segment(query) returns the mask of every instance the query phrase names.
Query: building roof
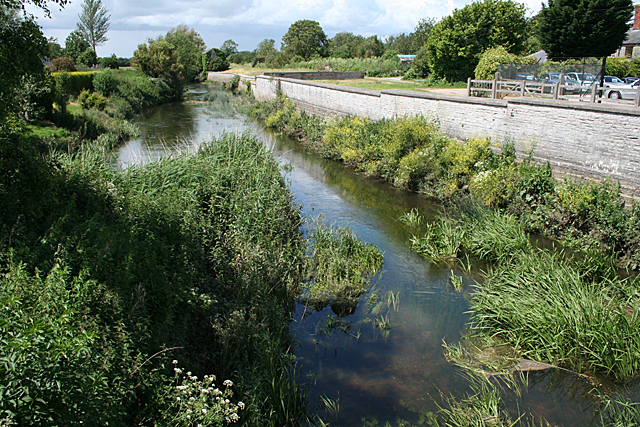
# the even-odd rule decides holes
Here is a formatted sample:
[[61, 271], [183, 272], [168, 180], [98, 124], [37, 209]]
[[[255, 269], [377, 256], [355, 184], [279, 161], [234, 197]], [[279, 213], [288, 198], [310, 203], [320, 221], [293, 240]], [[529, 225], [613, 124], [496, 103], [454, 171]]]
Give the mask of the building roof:
[[623, 45], [640, 45], [640, 30], [629, 30], [627, 34], [627, 36], [624, 42], [623, 41]]
[[528, 57], [533, 57], [539, 60], [537, 61], [541, 63], [542, 63], [546, 62], [547, 58], [547, 53], [543, 50], [538, 51], [538, 52], [528, 55]]

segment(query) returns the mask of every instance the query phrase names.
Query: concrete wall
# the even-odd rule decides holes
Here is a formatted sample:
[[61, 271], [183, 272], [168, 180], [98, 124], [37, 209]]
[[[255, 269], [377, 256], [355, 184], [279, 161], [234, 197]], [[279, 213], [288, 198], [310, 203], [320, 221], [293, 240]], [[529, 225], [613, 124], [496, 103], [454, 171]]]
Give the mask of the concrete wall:
[[499, 100], [397, 90], [379, 91], [351, 88], [319, 83], [258, 76], [251, 86], [257, 100], [273, 99], [279, 90], [306, 112], [321, 115], [355, 115], [368, 117], [374, 120], [419, 114], [432, 117], [439, 121], [442, 130], [451, 137], [466, 139], [473, 137], [489, 137], [498, 145], [508, 138], [514, 142], [519, 155], [528, 155], [531, 151], [536, 162], [549, 162], [556, 171], [599, 179], [610, 178], [619, 180], [626, 194], [640, 197], [640, 108], [613, 104], [596, 104], [524, 97]]

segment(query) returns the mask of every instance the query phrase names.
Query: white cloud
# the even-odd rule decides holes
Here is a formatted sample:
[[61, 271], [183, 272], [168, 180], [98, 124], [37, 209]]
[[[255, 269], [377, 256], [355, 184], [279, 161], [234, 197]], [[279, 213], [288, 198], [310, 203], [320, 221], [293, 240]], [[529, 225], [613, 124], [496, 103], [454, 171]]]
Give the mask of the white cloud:
[[[420, 18], [429, 17], [440, 18], [471, 2], [471, 0], [293, 0], [286, 1], [248, 0], [102, 0], [111, 15], [111, 29], [107, 35], [111, 40], [98, 49], [98, 54], [104, 56], [114, 52], [119, 56], [130, 57], [138, 44], [143, 43], [150, 37], [155, 37], [180, 24], [188, 25], [200, 33], [209, 46], [219, 46], [224, 40], [231, 39], [239, 43], [241, 50], [252, 50], [264, 38], [272, 38], [279, 41], [291, 24], [300, 19], [317, 20], [330, 38], [338, 32], [346, 31], [365, 36], [375, 35], [384, 36], [413, 31]], [[76, 26], [82, 1], [75, 0], [61, 11], [52, 5], [51, 19], [46, 19], [38, 9], [28, 6], [28, 10], [37, 16], [46, 36], [55, 36], [62, 45], [66, 37]], [[522, 0], [533, 12], [540, 10], [540, 0]]]

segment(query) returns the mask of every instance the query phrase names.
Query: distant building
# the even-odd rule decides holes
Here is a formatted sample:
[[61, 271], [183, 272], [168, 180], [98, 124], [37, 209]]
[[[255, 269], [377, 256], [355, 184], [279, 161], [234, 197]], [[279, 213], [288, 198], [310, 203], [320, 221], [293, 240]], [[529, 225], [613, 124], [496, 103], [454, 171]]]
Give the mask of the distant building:
[[537, 59], [538, 61], [538, 63], [542, 63], [546, 62], [547, 58], [547, 53], [545, 52], [547, 51], [541, 50], [537, 52], [529, 55], [526, 57], [532, 57]]
[[217, 57], [216, 49], [212, 47], [204, 51], [203, 54], [204, 55], [208, 54], [212, 59]]
[[401, 62], [401, 65], [405, 68], [413, 62], [416, 57], [416, 55], [405, 55], [399, 54], [397, 55]]
[[613, 56], [622, 57], [634, 57], [632, 58], [640, 57], [640, 4], [635, 4], [635, 11], [634, 20], [632, 28], [628, 31], [627, 36], [622, 46]]

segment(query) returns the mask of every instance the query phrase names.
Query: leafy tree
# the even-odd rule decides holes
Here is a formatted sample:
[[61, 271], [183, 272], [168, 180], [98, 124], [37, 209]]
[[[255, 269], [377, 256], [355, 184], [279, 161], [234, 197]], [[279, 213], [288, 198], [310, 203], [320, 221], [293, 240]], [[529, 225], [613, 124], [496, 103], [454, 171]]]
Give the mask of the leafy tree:
[[81, 12], [79, 15], [79, 21], [77, 25], [77, 30], [90, 45], [94, 52], [96, 51], [96, 46], [104, 44], [108, 40], [106, 34], [110, 26], [110, 15], [107, 15], [107, 10], [103, 5], [101, 0], [84, 0]]
[[374, 35], [363, 40], [358, 49], [358, 57], [364, 58], [377, 57], [381, 57], [384, 53], [384, 44]]
[[24, 6], [28, 3], [33, 5], [43, 10], [48, 18], [50, 15], [50, 11], [49, 11], [47, 3], [53, 3], [59, 5], [60, 8], [64, 7], [70, 0], [0, 0], [0, 7], [5, 8], [9, 10], [20, 9], [24, 12]]
[[328, 41], [328, 49], [330, 57], [341, 58], [353, 58], [357, 56], [359, 47], [362, 43], [364, 39], [362, 36], [354, 34], [350, 32], [341, 32], [336, 34], [333, 38]]
[[326, 35], [317, 21], [305, 20], [299, 20], [290, 26], [287, 32], [283, 37], [283, 51], [291, 54], [294, 56], [299, 56], [307, 60], [314, 56], [318, 55], [324, 57], [327, 53], [327, 47], [328, 43]]
[[256, 55], [265, 59], [276, 55], [277, 51], [275, 47], [275, 40], [271, 39], [265, 39], [259, 43], [256, 49]]
[[70, 57], [77, 63], [79, 58], [81, 54], [87, 50], [90, 46], [88, 42], [84, 38], [78, 30], [73, 30], [65, 40], [65, 47], [63, 51], [64, 56]]
[[605, 57], [616, 51], [622, 44], [629, 28], [628, 21], [632, 16], [634, 8], [631, 0], [548, 0], [548, 5], [543, 4], [538, 20], [538, 35], [542, 47], [550, 57]]
[[54, 59], [62, 56], [63, 54], [62, 48], [59, 43], [58, 43], [56, 38], [51, 37], [47, 40], [48, 50], [48, 55], [49, 59], [53, 60]]
[[400, 33], [400, 34], [388, 36], [385, 41], [386, 51], [393, 55], [400, 54], [413, 54], [416, 52], [414, 40], [413, 36], [411, 34], [407, 35], [406, 33]]
[[526, 7], [522, 4], [509, 0], [485, 0], [481, 2], [475, 2], [453, 12], [451, 16], [447, 16], [434, 26], [429, 35], [428, 41], [426, 46], [431, 70], [436, 77], [445, 78], [450, 81], [461, 81], [473, 76], [481, 54], [488, 48], [503, 46], [510, 52], [516, 54], [522, 53], [527, 35], [527, 21], [525, 17]]
[[416, 51], [422, 48], [427, 42], [431, 31], [437, 22], [435, 18], [422, 18], [420, 20], [415, 28], [414, 33], [412, 33], [414, 45], [417, 49]]
[[238, 44], [232, 40], [230, 39], [225, 41], [224, 41], [220, 48], [227, 56], [238, 52]]
[[193, 82], [202, 70], [201, 56], [206, 46], [201, 36], [194, 30], [185, 25], [181, 25], [170, 30], [166, 35], [164, 39], [175, 47], [176, 61], [182, 69], [180, 77], [183, 82]]
[[90, 68], [97, 64], [98, 61], [96, 52], [90, 48], [87, 48], [78, 58], [78, 63]]
[[16, 94], [21, 88], [27, 76], [29, 84], [35, 84], [44, 80], [45, 76], [45, 68], [42, 61], [48, 54], [48, 44], [39, 27], [32, 18], [19, 13], [19, 9], [15, 7], [11, 9], [7, 8], [3, 3], [0, 7], [0, 55], [0, 127], [5, 125], [7, 115], [18, 110], [17, 98]]
[[115, 53], [108, 57], [101, 58], [100, 63], [101, 67], [105, 69], [109, 68], [110, 69], [119, 69], [119, 63]]

